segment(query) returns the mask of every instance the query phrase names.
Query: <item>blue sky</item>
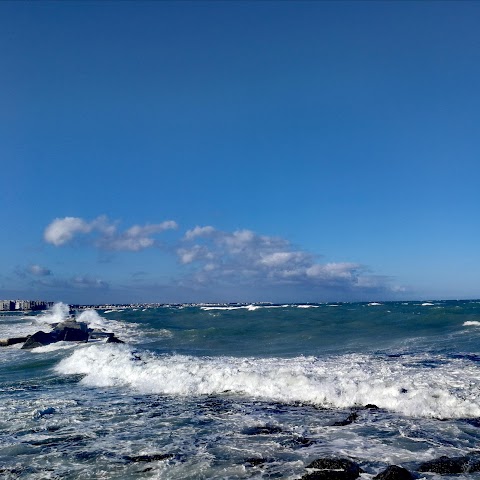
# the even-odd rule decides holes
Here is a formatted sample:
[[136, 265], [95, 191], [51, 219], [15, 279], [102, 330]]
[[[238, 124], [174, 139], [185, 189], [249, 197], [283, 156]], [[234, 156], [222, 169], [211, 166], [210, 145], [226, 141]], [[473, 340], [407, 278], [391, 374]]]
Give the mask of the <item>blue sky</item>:
[[252, 301], [317, 301], [479, 297], [480, 115], [480, 6], [479, 2], [246, 2], [6, 2], [0, 2], [0, 156], [2, 169], [0, 251], [0, 297], [40, 298], [76, 303], [113, 302]]

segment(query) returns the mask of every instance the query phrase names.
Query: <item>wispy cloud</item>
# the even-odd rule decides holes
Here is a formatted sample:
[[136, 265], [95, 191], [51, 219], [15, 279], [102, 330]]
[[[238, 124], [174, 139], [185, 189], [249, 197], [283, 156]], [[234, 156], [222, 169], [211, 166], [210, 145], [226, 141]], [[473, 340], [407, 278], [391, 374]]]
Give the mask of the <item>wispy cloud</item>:
[[71, 290], [85, 289], [104, 290], [110, 287], [109, 283], [97, 277], [93, 277], [89, 275], [76, 275], [68, 278], [44, 279], [40, 279], [36, 282], [36, 286], [47, 287], [54, 289]]
[[48, 276], [52, 274], [51, 270], [46, 267], [36, 264], [32, 264], [27, 267], [27, 271], [31, 274], [35, 276]]
[[48, 243], [58, 247], [71, 243], [78, 237], [86, 237], [98, 247], [106, 250], [127, 251], [139, 251], [154, 246], [156, 243], [155, 235], [167, 230], [176, 229], [178, 226], [176, 222], [170, 220], [155, 224], [139, 225], [135, 225], [124, 231], [118, 231], [118, 222], [112, 222], [105, 216], [101, 216], [89, 222], [79, 217], [70, 217], [58, 218], [51, 222], [46, 228], [44, 232], [44, 240]]

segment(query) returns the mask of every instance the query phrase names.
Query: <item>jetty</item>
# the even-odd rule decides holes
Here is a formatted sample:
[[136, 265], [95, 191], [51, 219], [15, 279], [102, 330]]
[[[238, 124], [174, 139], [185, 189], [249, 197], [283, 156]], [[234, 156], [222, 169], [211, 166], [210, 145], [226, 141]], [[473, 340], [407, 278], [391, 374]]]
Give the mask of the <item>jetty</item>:
[[21, 343], [23, 343], [22, 349], [31, 349], [56, 343], [61, 341], [86, 342], [93, 340], [105, 339], [105, 343], [125, 343], [116, 337], [113, 332], [106, 332], [101, 330], [89, 328], [87, 323], [83, 322], [78, 322], [74, 317], [67, 320], [56, 324], [52, 324], [52, 330], [48, 332], [40, 330], [33, 334], [25, 337], [16, 337], [0, 339], [0, 347], [5, 347]]

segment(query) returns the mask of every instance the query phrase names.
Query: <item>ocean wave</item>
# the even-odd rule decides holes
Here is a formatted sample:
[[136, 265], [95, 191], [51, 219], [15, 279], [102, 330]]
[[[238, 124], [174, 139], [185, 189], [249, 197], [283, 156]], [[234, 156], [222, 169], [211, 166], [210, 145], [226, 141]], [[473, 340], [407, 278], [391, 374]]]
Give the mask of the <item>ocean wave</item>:
[[57, 365], [56, 372], [63, 374], [83, 374], [83, 384], [95, 387], [123, 387], [135, 392], [187, 396], [223, 394], [227, 392], [259, 399], [289, 403], [302, 402], [328, 408], [346, 408], [370, 404], [411, 417], [452, 418], [471, 418], [480, 416], [480, 407], [478, 403], [480, 370], [470, 363], [459, 359], [437, 360], [435, 368], [425, 367], [425, 362], [433, 360], [422, 357], [395, 358], [353, 354], [320, 359], [316, 357], [299, 357], [291, 359], [272, 358], [197, 357], [177, 355], [156, 355], [150, 352], [138, 352], [125, 345], [92, 345], [77, 350]]
[[463, 326], [480, 326], [480, 321], [465, 321], [463, 324]]
[[254, 305], [244, 305], [240, 306], [204, 306], [200, 307], [200, 309], [205, 311], [216, 310], [224, 310], [222, 311], [236, 310], [245, 309], [249, 311], [254, 311], [259, 309], [263, 307], [255, 305]]

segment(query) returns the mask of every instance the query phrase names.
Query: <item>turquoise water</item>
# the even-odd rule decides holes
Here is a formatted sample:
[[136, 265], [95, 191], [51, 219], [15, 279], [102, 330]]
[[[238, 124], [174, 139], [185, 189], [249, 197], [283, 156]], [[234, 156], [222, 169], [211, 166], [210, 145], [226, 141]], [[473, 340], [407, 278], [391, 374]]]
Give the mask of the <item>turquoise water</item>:
[[[113, 332], [127, 342], [123, 345], [96, 343], [81, 344], [61, 343], [26, 351], [14, 346], [0, 349], [0, 469], [5, 478], [163, 478], [182, 479], [301, 478], [309, 462], [323, 455], [353, 458], [365, 470], [361, 478], [370, 479], [391, 462], [415, 471], [420, 462], [444, 455], [457, 456], [477, 452], [480, 435], [480, 301], [449, 301], [372, 304], [356, 303], [308, 305], [224, 306], [165, 306], [157, 308], [83, 312], [79, 319]], [[8, 314], [0, 315], [0, 337], [17, 336], [45, 329], [62, 315], [61, 308], [45, 315], [27, 316]], [[354, 422], [344, 422], [354, 414]]]

